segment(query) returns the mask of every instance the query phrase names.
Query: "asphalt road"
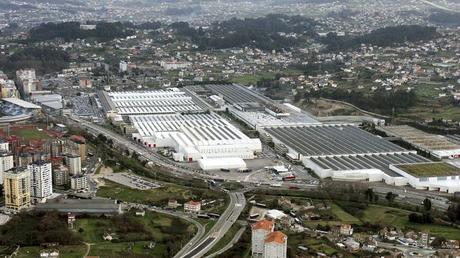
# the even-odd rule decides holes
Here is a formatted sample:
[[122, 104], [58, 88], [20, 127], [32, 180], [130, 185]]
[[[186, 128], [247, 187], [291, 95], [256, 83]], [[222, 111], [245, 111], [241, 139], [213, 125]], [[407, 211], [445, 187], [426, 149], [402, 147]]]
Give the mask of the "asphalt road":
[[192, 258], [201, 257], [205, 255], [227, 232], [230, 228], [236, 221], [243, 210], [245, 206], [246, 202], [243, 192], [229, 192], [230, 199], [230, 203], [228, 207], [220, 217], [216, 223], [213, 227], [203, 239], [197, 244], [189, 248], [180, 251], [175, 257]]
[[406, 246], [397, 244], [393, 244], [382, 242], [378, 242], [378, 246], [390, 249], [397, 249], [402, 251], [404, 255], [404, 257], [431, 257], [435, 252], [434, 250], [418, 248], [416, 247]]
[[433, 7], [440, 9], [445, 11], [452, 12], [460, 13], [460, 10], [453, 9], [448, 7], [437, 4], [427, 0], [419, 0], [422, 2]]
[[439, 195], [425, 191], [421, 192], [413, 189], [409, 189], [401, 187], [395, 188], [397, 187], [385, 186], [373, 186], [372, 188], [375, 192], [384, 195], [386, 195], [389, 191], [398, 195], [395, 200], [397, 201], [401, 201], [406, 203], [419, 204], [421, 205], [423, 201], [427, 198], [429, 198], [431, 202], [433, 207], [442, 210], [447, 210], [449, 206], [448, 199]]
[[214, 253], [210, 255], [206, 256], [206, 258], [210, 258], [217, 257], [221, 254], [225, 252], [234, 246], [235, 243], [237, 243], [246, 229], [245, 227], [241, 227], [239, 231], [238, 231], [230, 242], [220, 250], [219, 250]]

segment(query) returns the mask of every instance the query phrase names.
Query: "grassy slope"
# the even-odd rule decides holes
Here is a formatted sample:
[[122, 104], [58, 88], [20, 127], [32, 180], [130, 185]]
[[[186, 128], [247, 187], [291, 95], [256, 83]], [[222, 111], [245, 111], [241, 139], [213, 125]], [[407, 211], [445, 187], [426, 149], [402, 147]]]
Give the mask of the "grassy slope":
[[[151, 249], [144, 248], [150, 241], [136, 241], [130, 252], [128, 247], [133, 244], [129, 242], [113, 243], [102, 240], [103, 235], [110, 226], [110, 221], [102, 218], [85, 218], [77, 219], [76, 229], [83, 228], [81, 235], [86, 242], [95, 243], [91, 246], [90, 255], [111, 255], [107, 257], [115, 257], [125, 255], [146, 255], [152, 257], [166, 257], [167, 243], [172, 236], [162, 230], [161, 227], [173, 227], [176, 225], [172, 225], [173, 217], [168, 216], [156, 213], [146, 213], [145, 217], [135, 217], [135, 219], [144, 225], [147, 231], [151, 232], [153, 236], [152, 240], [156, 242], [155, 248]], [[184, 239], [180, 242], [186, 243], [192, 236], [194, 231], [193, 225], [188, 225], [188, 227], [181, 229], [181, 235]]]

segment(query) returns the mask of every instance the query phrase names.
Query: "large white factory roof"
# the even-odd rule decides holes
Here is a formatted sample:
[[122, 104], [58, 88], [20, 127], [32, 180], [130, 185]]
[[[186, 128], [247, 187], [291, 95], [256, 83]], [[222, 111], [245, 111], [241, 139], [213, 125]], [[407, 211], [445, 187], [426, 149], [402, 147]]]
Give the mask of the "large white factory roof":
[[174, 88], [169, 90], [141, 91], [108, 92], [100, 95], [104, 98], [108, 109], [115, 109], [119, 115], [155, 114], [166, 114], [186, 112], [201, 111], [201, 107], [196, 104], [189, 94]]
[[254, 153], [261, 151], [262, 146], [259, 139], [252, 139], [248, 137], [230, 123], [214, 113], [203, 113], [199, 114], [177, 114], [155, 115], [131, 115], [130, 119], [134, 127], [137, 129], [138, 133], [133, 134], [133, 138], [141, 142], [148, 147], [171, 147], [175, 149], [175, 159], [181, 161], [185, 160], [190, 161], [194, 160], [209, 159], [198, 164], [204, 169], [211, 169], [217, 167], [213, 162], [217, 159], [224, 160], [228, 158], [239, 161], [231, 164], [220, 163], [220, 168], [242, 166], [242, 159], [250, 159], [254, 158]]
[[140, 136], [144, 137], [148, 137], [160, 132], [176, 132], [180, 131], [184, 133], [187, 139], [181, 139], [185, 142], [187, 141], [197, 145], [209, 142], [219, 142], [223, 144], [227, 141], [244, 140], [249, 138], [228, 122], [216, 114], [213, 113], [209, 114], [188, 114], [182, 115], [178, 114], [168, 115], [158, 115], [130, 116], [130, 119], [134, 126], [138, 131]]

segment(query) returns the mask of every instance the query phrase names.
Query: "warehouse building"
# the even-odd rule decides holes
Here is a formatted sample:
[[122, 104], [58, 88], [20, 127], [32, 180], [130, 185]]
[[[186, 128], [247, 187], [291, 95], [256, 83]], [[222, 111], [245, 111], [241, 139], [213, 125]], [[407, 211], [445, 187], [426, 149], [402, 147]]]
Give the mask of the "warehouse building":
[[221, 164], [218, 168], [239, 168], [243, 164], [242, 159], [253, 159], [256, 153], [262, 150], [260, 139], [252, 139], [248, 137], [235, 127], [215, 113], [203, 113], [201, 114], [182, 114], [160, 115], [151, 115], [129, 116], [133, 126], [137, 129], [138, 133], [133, 134], [133, 139], [144, 144], [147, 147], [153, 148], [158, 147], [164, 147], [173, 148], [175, 152], [173, 156], [176, 161], [196, 161], [200, 160], [200, 164], [204, 170], [216, 169], [216, 163], [214, 159], [219, 159]]
[[426, 163], [409, 164], [397, 165], [389, 165], [390, 169], [403, 176], [407, 179], [409, 185], [417, 189], [432, 190], [451, 193], [460, 192], [460, 168], [454, 166], [447, 163], [439, 162], [430, 162]]
[[113, 118], [119, 116], [159, 114], [169, 114], [180, 113], [199, 112], [204, 110], [197, 104], [189, 94], [176, 88], [171, 88], [167, 90], [141, 91], [106, 92], [104, 91], [97, 93], [104, 110], [108, 116]]
[[281, 104], [277, 103], [261, 94], [246, 87], [236, 84], [212, 85], [204, 85], [203, 88], [214, 94], [208, 97], [219, 96], [229, 104], [226, 107], [228, 111], [250, 127], [256, 129], [263, 127], [290, 125], [301, 125], [320, 124], [315, 118], [308, 113], [293, 105], [288, 103]]
[[299, 160], [306, 166], [312, 169], [319, 177], [324, 178], [329, 177], [336, 180], [356, 180], [383, 181], [389, 184], [398, 185], [405, 185], [409, 183], [408, 178], [389, 167], [392, 165], [399, 164], [430, 163], [430, 161], [420, 156], [414, 151], [409, 151], [386, 140], [376, 136], [350, 124], [326, 124], [324, 125], [298, 126], [265, 128], [261, 130], [261, 134], [267, 134], [269, 138], [275, 145], [281, 145], [286, 146], [289, 155], [294, 158]]
[[377, 127], [377, 129], [387, 134], [388, 136], [397, 137], [411, 145], [415, 148], [425, 152], [430, 153], [434, 157], [439, 159], [454, 158], [460, 158], [460, 145], [454, 141], [445, 136], [429, 134], [415, 128], [405, 125], [399, 126], [389, 126]]
[[51, 211], [56, 211], [62, 214], [67, 214], [69, 213], [78, 215], [82, 214], [93, 215], [104, 215], [109, 216], [118, 215], [122, 213], [122, 209], [121, 205], [116, 200], [102, 199], [59, 199], [55, 200], [49, 200], [45, 203], [40, 203], [36, 205], [35, 209], [38, 211], [48, 212]]

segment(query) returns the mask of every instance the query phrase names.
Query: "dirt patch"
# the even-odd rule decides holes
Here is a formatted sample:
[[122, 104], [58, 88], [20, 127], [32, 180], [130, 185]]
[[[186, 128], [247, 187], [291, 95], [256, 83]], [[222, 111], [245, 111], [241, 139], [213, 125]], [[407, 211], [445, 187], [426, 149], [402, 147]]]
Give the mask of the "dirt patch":
[[326, 116], [340, 116], [351, 115], [349, 116], [363, 115], [361, 112], [349, 106], [339, 103], [337, 103], [322, 99], [316, 99], [311, 101], [308, 103], [302, 103], [298, 104], [304, 109], [314, 115], [319, 117]]

